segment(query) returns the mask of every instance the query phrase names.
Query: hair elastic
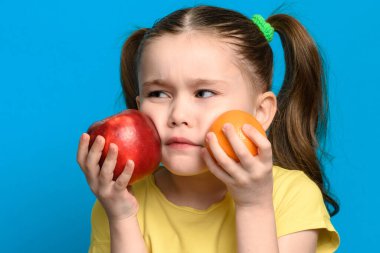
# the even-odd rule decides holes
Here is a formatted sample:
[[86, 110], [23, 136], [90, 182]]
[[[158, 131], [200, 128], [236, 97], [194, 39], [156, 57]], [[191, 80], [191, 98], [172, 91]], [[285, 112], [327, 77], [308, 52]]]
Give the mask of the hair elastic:
[[265, 37], [268, 42], [272, 41], [274, 34], [274, 28], [259, 14], [255, 14], [251, 19], [254, 24], [256, 24]]

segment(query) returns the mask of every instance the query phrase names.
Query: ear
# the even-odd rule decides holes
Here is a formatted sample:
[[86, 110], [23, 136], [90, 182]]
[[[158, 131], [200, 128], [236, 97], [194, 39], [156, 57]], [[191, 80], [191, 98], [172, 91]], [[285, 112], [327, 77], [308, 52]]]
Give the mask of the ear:
[[277, 101], [276, 97], [274, 93], [270, 91], [268, 91], [258, 96], [257, 100], [256, 101], [256, 112], [255, 116], [258, 121], [260, 122], [263, 127], [265, 131], [269, 128], [273, 120], [277, 110]]
[[136, 96], [136, 102], [138, 109], [139, 111], [140, 109], [140, 97], [138, 96]]

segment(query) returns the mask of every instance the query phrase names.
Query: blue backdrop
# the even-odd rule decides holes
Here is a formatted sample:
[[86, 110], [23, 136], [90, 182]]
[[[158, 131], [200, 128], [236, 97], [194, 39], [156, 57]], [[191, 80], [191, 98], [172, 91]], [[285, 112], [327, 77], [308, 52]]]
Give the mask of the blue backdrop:
[[[202, 3], [235, 9], [248, 16], [260, 12], [265, 18], [284, 1], [195, 1], [120, 1], [61, 1], [34, 1], [0, 0], [0, 139], [0, 167], [1, 171], [0, 196], [0, 242], [1, 252], [86, 252], [89, 243], [90, 229], [90, 213], [94, 199], [76, 162], [76, 149], [79, 136], [91, 123], [124, 109], [119, 81], [119, 61], [121, 45], [131, 31], [139, 27], [151, 27], [154, 21], [176, 9]], [[380, 224], [377, 218], [379, 203], [377, 181], [380, 175], [377, 163], [379, 135], [379, 83], [377, 79], [380, 55], [379, 34], [379, 3], [374, 0], [351, 1], [306, 0], [290, 2], [286, 11], [297, 17], [309, 30], [318, 42], [325, 55], [328, 64], [331, 117], [327, 147], [333, 158], [326, 166], [326, 172], [330, 179], [333, 193], [338, 196], [342, 211], [332, 220], [342, 239], [339, 252], [371, 252], [378, 247], [378, 228]], [[275, 90], [279, 85], [283, 76], [282, 50], [277, 36], [272, 44], [276, 58]]]

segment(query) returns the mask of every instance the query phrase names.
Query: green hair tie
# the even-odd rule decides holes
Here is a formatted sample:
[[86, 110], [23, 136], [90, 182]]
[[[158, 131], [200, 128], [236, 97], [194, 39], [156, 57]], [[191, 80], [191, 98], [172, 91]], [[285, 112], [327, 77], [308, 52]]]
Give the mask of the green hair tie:
[[265, 37], [268, 42], [272, 41], [274, 34], [274, 29], [261, 15], [257, 14], [255, 14], [251, 19], [254, 24], [256, 24]]

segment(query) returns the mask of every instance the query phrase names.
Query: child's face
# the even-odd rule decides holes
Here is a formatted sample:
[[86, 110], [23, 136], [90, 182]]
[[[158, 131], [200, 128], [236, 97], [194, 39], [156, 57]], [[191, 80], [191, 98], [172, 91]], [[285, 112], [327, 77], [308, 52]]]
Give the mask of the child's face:
[[[249, 112], [255, 115], [255, 103], [257, 95], [253, 90], [252, 85], [237, 66], [237, 60], [233, 50], [225, 43], [207, 34], [191, 32], [178, 35], [165, 35], [147, 44], [141, 57], [140, 68], [138, 75], [140, 94], [137, 100], [140, 104], [139, 109], [151, 117], [154, 122], [160, 136], [162, 144], [162, 163], [173, 173], [177, 175], [196, 175], [208, 171], [201, 155], [201, 149], [204, 144], [205, 136], [210, 126], [217, 116], [228, 110], [237, 109]], [[185, 138], [194, 143], [194, 145], [183, 145], [169, 144], [171, 138], [180, 137]], [[216, 80], [211, 82], [201, 81], [196, 83], [197, 79]]]

